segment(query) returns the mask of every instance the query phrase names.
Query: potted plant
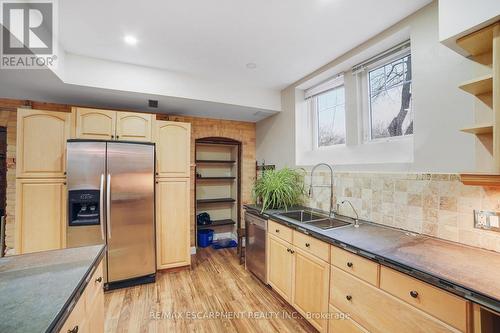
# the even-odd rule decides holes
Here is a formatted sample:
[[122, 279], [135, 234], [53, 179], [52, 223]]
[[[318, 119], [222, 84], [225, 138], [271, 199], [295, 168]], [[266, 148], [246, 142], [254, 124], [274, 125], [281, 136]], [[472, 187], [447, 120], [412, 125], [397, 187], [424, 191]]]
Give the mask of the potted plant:
[[304, 174], [296, 170], [286, 168], [279, 170], [270, 170], [263, 172], [262, 176], [256, 181], [253, 192], [256, 203], [262, 204], [262, 212], [267, 209], [284, 209], [286, 210], [290, 207], [304, 203], [303, 202], [305, 193], [304, 180]]

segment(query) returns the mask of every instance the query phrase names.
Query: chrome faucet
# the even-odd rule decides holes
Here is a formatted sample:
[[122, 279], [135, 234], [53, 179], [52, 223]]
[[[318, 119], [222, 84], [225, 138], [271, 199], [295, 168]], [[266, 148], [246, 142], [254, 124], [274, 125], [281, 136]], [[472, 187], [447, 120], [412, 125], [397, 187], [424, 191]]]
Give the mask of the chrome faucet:
[[356, 217], [354, 220], [354, 227], [359, 227], [359, 216], [355, 208], [352, 203], [348, 200], [344, 200], [343, 199], [342, 204], [348, 203], [352, 209]]
[[[310, 176], [309, 197], [310, 198], [312, 198], [313, 194], [313, 187], [329, 187], [330, 189], [330, 200], [329, 217], [335, 217], [335, 213], [333, 210], [333, 180], [334, 182], [333, 175], [333, 167], [325, 163], [319, 163], [312, 168]], [[313, 185], [313, 177], [315, 169], [319, 167], [320, 166], [327, 166], [330, 172], [330, 184], [328, 185]]]

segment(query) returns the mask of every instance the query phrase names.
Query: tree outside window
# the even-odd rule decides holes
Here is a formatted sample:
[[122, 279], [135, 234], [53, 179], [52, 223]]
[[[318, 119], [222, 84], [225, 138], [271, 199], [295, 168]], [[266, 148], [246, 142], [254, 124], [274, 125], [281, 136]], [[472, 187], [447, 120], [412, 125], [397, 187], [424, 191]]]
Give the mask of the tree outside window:
[[370, 71], [368, 75], [370, 112], [370, 129], [371, 139], [375, 139], [404, 136], [413, 134], [413, 114], [411, 106], [412, 93], [411, 88], [412, 75], [411, 70], [411, 55], [407, 55]]
[[345, 144], [346, 140], [345, 117], [345, 93], [344, 86], [342, 85], [319, 95], [315, 97], [316, 99], [317, 116], [318, 124], [318, 147], [330, 146], [340, 144]]

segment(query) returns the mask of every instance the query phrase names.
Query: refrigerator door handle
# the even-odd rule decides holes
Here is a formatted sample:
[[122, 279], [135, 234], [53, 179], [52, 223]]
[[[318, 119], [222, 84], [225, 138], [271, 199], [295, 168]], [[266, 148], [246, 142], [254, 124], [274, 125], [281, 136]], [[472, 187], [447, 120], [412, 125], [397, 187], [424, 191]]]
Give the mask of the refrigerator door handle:
[[100, 210], [100, 227], [102, 240], [105, 240], [104, 229], [104, 183], [104, 174], [101, 174], [100, 179], [100, 203], [99, 203], [101, 207]]
[[107, 200], [106, 205], [106, 210], [107, 228], [108, 238], [111, 239], [111, 222], [110, 224], [111, 218], [111, 211], [110, 207], [111, 197], [111, 175], [109, 172], [107, 175], [107, 185], [106, 196]]

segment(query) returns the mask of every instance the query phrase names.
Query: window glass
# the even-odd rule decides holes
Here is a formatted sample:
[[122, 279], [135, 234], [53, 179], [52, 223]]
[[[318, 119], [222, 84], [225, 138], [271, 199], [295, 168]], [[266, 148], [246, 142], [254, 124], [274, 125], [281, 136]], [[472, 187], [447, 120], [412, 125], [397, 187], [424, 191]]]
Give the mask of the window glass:
[[413, 114], [411, 106], [412, 95], [411, 84], [412, 77], [411, 70], [411, 54], [369, 71], [368, 77], [369, 91], [370, 133], [371, 139], [376, 139], [403, 136], [413, 134]]
[[317, 96], [316, 97], [316, 103], [318, 126], [318, 147], [340, 144], [345, 144], [346, 139], [345, 120], [345, 93], [344, 86], [340, 86]]

